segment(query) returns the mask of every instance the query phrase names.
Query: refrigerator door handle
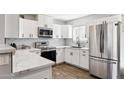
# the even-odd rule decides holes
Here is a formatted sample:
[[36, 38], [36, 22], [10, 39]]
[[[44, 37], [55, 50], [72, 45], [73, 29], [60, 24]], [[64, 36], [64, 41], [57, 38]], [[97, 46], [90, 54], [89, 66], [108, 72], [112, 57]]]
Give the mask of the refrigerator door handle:
[[102, 32], [101, 36], [102, 40], [101, 38], [101, 49], [102, 47], [101, 52], [102, 54], [104, 51], [104, 33], [105, 27], [105, 23], [103, 22], [102, 26], [102, 30], [101, 34]]
[[[116, 61], [115, 61], [103, 59], [96, 58], [90, 57], [90, 59], [97, 60], [99, 60], [100, 63], [101, 61], [105, 63], [112, 64], [116, 64], [118, 62]], [[108, 63], [108, 61], [109, 61], [109, 62]]]
[[102, 53], [102, 43], [101, 45], [102, 41], [102, 27], [100, 30], [100, 53]]

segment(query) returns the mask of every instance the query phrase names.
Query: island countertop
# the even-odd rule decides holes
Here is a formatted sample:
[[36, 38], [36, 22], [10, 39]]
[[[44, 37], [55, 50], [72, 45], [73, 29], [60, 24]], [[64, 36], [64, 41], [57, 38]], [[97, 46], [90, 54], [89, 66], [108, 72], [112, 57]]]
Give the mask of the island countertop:
[[3, 44], [1, 45], [0, 46], [0, 53], [13, 53], [14, 54], [16, 50], [16, 49], [8, 45], [4, 44]]
[[13, 73], [14, 73], [27, 70], [29, 69], [33, 69], [36, 68], [41, 67], [41, 68], [45, 66], [52, 66], [55, 62], [52, 61], [42, 57], [39, 55], [33, 52], [34, 51], [38, 51], [38, 49], [26, 49], [22, 50], [17, 50], [14, 56], [13, 57]]

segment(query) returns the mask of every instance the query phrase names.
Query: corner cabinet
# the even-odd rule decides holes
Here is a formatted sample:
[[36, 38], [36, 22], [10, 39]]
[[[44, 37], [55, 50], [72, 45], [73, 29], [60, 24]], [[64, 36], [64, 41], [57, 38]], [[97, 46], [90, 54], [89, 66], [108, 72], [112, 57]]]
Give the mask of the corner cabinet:
[[45, 15], [41, 14], [39, 15], [38, 16], [38, 26], [41, 27], [53, 28], [53, 18], [50, 16]]
[[37, 38], [37, 29], [38, 25], [37, 27], [37, 21], [28, 19], [20, 18], [20, 16], [15, 14], [9, 14], [5, 15], [5, 38]]
[[65, 25], [53, 24], [53, 38], [72, 38], [72, 26], [70, 25]]

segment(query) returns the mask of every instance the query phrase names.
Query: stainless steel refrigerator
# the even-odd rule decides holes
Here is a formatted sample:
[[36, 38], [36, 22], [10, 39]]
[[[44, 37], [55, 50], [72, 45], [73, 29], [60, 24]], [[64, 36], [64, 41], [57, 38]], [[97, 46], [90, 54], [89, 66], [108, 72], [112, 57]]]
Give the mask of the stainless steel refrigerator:
[[117, 78], [118, 77], [118, 73], [120, 56], [119, 54], [120, 50], [119, 42], [120, 44], [120, 22], [112, 22], [108, 23], [106, 22], [102, 22], [104, 23], [89, 26], [89, 34], [90, 40], [89, 38], [90, 55], [90, 62], [89, 64], [90, 74], [95, 76], [99, 78], [109, 79], [113, 78]]

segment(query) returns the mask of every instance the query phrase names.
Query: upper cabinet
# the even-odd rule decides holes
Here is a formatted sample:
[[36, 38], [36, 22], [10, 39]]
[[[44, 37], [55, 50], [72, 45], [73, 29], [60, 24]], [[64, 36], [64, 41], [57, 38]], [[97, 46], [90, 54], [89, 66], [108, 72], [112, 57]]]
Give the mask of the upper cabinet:
[[53, 18], [49, 16], [45, 15], [38, 15], [38, 26], [40, 27], [53, 28]]
[[72, 38], [72, 26], [70, 25], [62, 25], [61, 29], [62, 37], [63, 38]]
[[19, 37], [22, 38], [37, 38], [38, 37], [37, 32], [37, 21], [31, 20], [20, 18], [19, 19]]
[[13, 14], [8, 14], [6, 15], [5, 16], [5, 38], [37, 38], [37, 29], [38, 25], [36, 20], [34, 20], [32, 16], [34, 15], [26, 15], [26, 18], [25, 15], [20, 15], [22, 16]]
[[53, 38], [72, 38], [72, 26], [70, 25], [62, 25], [54, 24], [53, 27]]
[[5, 17], [5, 38], [18, 38], [19, 36], [19, 15], [13, 14], [6, 14]]

